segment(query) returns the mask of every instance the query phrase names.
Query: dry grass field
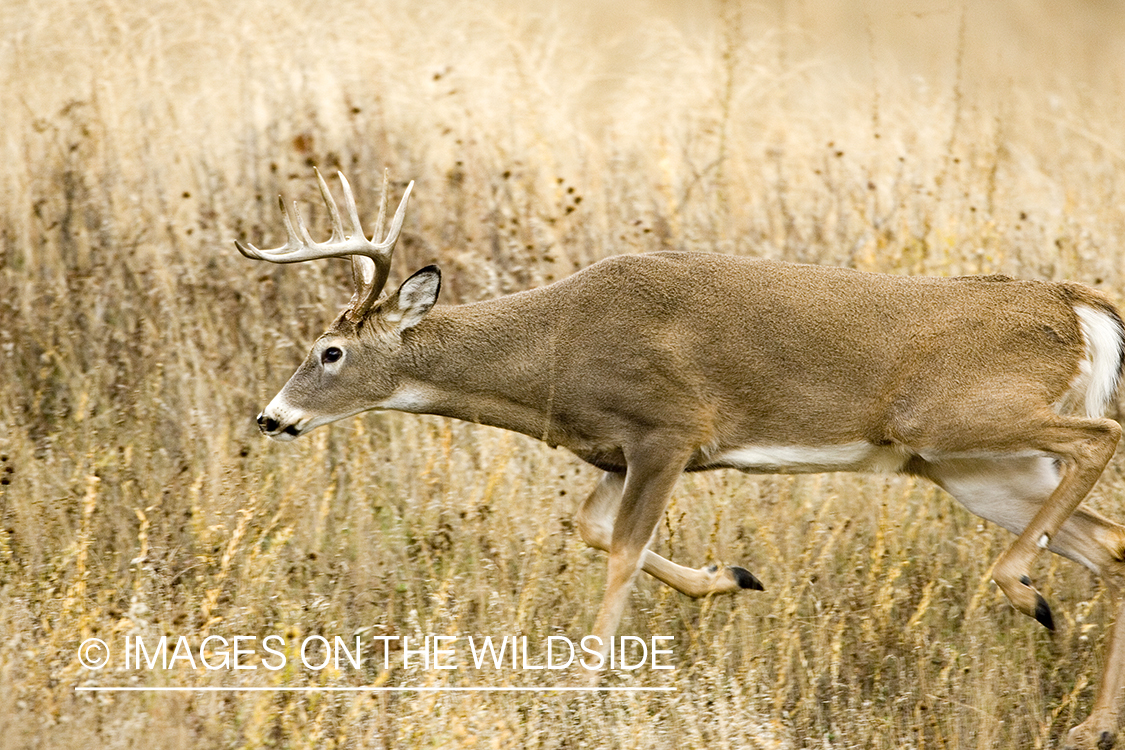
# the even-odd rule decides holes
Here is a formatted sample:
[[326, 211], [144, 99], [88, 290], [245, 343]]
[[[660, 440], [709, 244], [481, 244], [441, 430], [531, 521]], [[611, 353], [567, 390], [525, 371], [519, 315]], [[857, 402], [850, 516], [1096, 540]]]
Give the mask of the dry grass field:
[[[390, 283], [432, 261], [443, 267], [445, 303], [474, 300], [549, 283], [610, 254], [690, 248], [910, 274], [1008, 273], [1019, 277], [1085, 281], [1125, 304], [1125, 16], [1117, 2], [852, 3], [508, 2], [5, 0], [0, 25], [0, 748], [1051, 748], [1091, 707], [1108, 611], [1104, 588], [1082, 568], [1045, 557], [1035, 578], [1055, 608], [1055, 634], [1016, 612], [989, 581], [990, 565], [1011, 540], [923, 481], [876, 476], [749, 477], [726, 471], [684, 477], [660, 530], [660, 553], [695, 567], [711, 560], [745, 564], [767, 590], [694, 602], [646, 578], [635, 589], [620, 634], [673, 637], [672, 669], [623, 672], [608, 684], [673, 691], [597, 693], [335, 692], [79, 692], [80, 687], [566, 686], [576, 671], [403, 668], [399, 656], [313, 670], [290, 656], [280, 671], [243, 656], [243, 669], [125, 667], [125, 638], [180, 637], [218, 662], [222, 638], [278, 636], [292, 650], [308, 636], [527, 636], [531, 644], [589, 633], [604, 584], [605, 558], [581, 543], [571, 518], [598, 474], [571, 456], [510, 433], [429, 417], [376, 412], [333, 424], [290, 444], [265, 441], [252, 422], [352, 292], [345, 262], [273, 266], [242, 259], [232, 240], [280, 245], [279, 192], [299, 201], [319, 232], [326, 226], [310, 168], [347, 173], [365, 216], [373, 216], [382, 172], [417, 182]], [[1125, 519], [1125, 463], [1118, 454], [1087, 503]], [[83, 668], [77, 647], [95, 636], [115, 650], [104, 670]]]

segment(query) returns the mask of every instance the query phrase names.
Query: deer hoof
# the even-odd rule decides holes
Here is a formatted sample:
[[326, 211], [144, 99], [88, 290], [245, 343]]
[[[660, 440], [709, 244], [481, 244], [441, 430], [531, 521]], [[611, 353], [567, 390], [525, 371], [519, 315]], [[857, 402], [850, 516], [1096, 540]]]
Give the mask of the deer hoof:
[[1116, 736], [1113, 731], [1105, 730], [1099, 731], [1086, 729], [1090, 719], [1075, 727], [1068, 733], [1065, 745], [1066, 750], [1110, 750], [1114, 747]]
[[[1051, 610], [1045, 599], [1041, 595], [1037, 594], [1035, 614], [1035, 618], [1038, 622], [1049, 630], [1054, 631], [1055, 627]], [[1099, 747], [1101, 747], [1101, 742], [1099, 739]]]
[[[1050, 608], [1043, 596], [1036, 591], [1035, 593], [1036, 601], [1034, 613], [1034, 618], [1042, 625], [1051, 631], [1055, 630], [1052, 613]], [[1020, 583], [1029, 588], [1033, 588], [1029, 576], [1021, 576]]]
[[747, 570], [741, 567], [735, 566], [730, 566], [729, 569], [741, 589], [747, 589], [763, 591], [764, 587], [760, 581], [751, 573]]

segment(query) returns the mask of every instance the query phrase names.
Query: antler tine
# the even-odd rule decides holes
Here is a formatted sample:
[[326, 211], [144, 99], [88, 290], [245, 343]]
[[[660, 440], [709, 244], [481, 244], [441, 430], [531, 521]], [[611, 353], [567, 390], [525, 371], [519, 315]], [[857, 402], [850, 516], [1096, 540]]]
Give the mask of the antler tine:
[[362, 228], [352, 191], [349, 183], [341, 171], [337, 173], [343, 189], [345, 200], [345, 205], [352, 226], [353, 236], [357, 236], [365, 238], [365, 234]]
[[393, 218], [390, 230], [388, 232], [386, 238], [382, 244], [387, 245], [392, 248], [397, 241], [404, 219], [406, 206], [414, 184], [412, 180], [406, 188], [402, 198]]
[[[345, 237], [338, 208], [329, 190], [325, 181], [317, 168], [314, 167], [314, 171], [322, 197], [328, 210], [332, 229], [332, 235], [328, 242], [333, 243], [343, 241]], [[359, 233], [362, 238], [362, 232]]]
[[[379, 263], [359, 256], [352, 256], [353, 273], [356, 289], [355, 299], [358, 303], [354, 307], [358, 314], [364, 314], [374, 301], [389, 275], [391, 257], [388, 252], [384, 262]], [[380, 194], [378, 215], [372, 241], [377, 243], [383, 231], [386, 208], [389, 170], [385, 168]], [[351, 199], [350, 188], [341, 172], [340, 179], [344, 182], [346, 198]], [[373, 293], [369, 290], [376, 282], [379, 276], [379, 289]]]
[[[353, 277], [355, 289], [352, 302], [352, 310], [358, 310], [363, 306], [362, 302], [372, 296], [371, 289], [377, 274], [377, 266], [383, 261], [375, 261], [371, 257], [356, 254], [351, 256]], [[353, 193], [347, 180], [343, 173], [339, 171], [337, 173], [341, 183], [345, 198], [345, 205], [352, 225], [353, 235], [362, 239], [366, 239], [358, 214]], [[389, 266], [389, 258], [385, 261]], [[379, 233], [376, 229], [376, 238]]]
[[385, 227], [385, 223], [388, 193], [389, 173], [389, 169], [384, 169], [377, 219], [374, 237], [376, 240], [383, 234]]
[[[331, 239], [325, 243], [316, 243], [312, 238], [304, 222], [300, 212], [298, 203], [294, 200], [293, 205], [293, 212], [295, 216], [297, 228], [301, 238], [304, 248], [311, 250], [318, 247], [327, 247], [333, 243]], [[316, 256], [314, 255], [309, 257], [330, 257], [332, 256]]]
[[287, 233], [287, 241], [285, 245], [271, 250], [262, 250], [250, 243], [244, 243], [235, 239], [236, 248], [246, 257], [257, 260], [265, 260], [278, 263], [287, 263], [296, 262], [306, 259], [302, 255], [293, 255], [303, 247], [294, 229], [291, 218], [283, 197], [279, 196], [278, 201]]
[[301, 243], [294, 229], [292, 219], [289, 211], [282, 196], [278, 195], [278, 200], [287, 234], [287, 241], [285, 246], [280, 250], [291, 252], [301, 249]]

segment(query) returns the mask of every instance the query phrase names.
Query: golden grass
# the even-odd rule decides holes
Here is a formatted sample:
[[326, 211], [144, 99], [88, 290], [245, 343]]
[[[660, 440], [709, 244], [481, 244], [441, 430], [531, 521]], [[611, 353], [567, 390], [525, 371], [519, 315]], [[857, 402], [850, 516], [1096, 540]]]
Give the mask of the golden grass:
[[[436, 419], [388, 414], [345, 420], [289, 445], [263, 441], [251, 421], [350, 293], [345, 264], [268, 267], [239, 257], [233, 238], [271, 244], [282, 231], [274, 197], [284, 191], [320, 223], [310, 166], [345, 169], [368, 216], [382, 169], [418, 183], [391, 282], [430, 261], [442, 264], [446, 302], [476, 299], [552, 281], [611, 253], [693, 248], [911, 273], [999, 272], [1088, 282], [1125, 302], [1122, 107], [1120, 22], [1114, 9], [995, 3], [950, 8], [871, 3], [861, 13], [824, 2], [772, 9], [730, 3], [695, 11], [655, 2], [627, 12], [606, 6], [379, 3], [78, 2], [10, 2], [0, 20], [0, 268], [0, 629], [0, 745], [15, 747], [757, 747], [974, 748], [1050, 746], [1089, 710], [1098, 669], [1107, 598], [1086, 571], [1052, 557], [1037, 572], [1061, 627], [1053, 636], [1013, 611], [989, 582], [990, 564], [1009, 541], [926, 484], [901, 478], [838, 476], [748, 478], [728, 472], [684, 477], [661, 530], [661, 552], [695, 566], [711, 559], [746, 564], [768, 591], [693, 602], [646, 579], [638, 583], [621, 634], [676, 636], [672, 672], [641, 671], [619, 684], [675, 687], [672, 694], [96, 694], [75, 692], [82, 685], [219, 686], [564, 684], [562, 674], [407, 670], [159, 671], [81, 668], [75, 650], [86, 637], [185, 635], [197, 647], [208, 635], [475, 635], [580, 636], [590, 629], [604, 579], [604, 558], [580, 543], [570, 518], [597, 474], [571, 457], [512, 434]], [[1120, 518], [1125, 482], [1115, 460], [1090, 502]]]

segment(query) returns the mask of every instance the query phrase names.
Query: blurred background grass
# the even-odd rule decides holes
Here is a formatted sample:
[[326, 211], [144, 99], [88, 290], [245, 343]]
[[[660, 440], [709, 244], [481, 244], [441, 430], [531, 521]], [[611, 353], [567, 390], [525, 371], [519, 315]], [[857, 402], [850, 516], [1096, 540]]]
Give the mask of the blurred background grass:
[[[1045, 558], [1036, 579], [1054, 604], [1060, 630], [1053, 635], [1015, 613], [988, 581], [989, 567], [1010, 537], [977, 521], [937, 489], [908, 479], [841, 475], [753, 478], [725, 472], [685, 477], [661, 528], [661, 552], [694, 567], [709, 560], [744, 563], [765, 582], [766, 592], [694, 602], [644, 579], [635, 591], [621, 633], [676, 636], [674, 672], [636, 674], [631, 684], [677, 687], [670, 695], [78, 695], [76, 685], [554, 684], [566, 677], [533, 673], [327, 672], [86, 672], [74, 656], [84, 637], [206, 635], [493, 634], [578, 637], [589, 631], [604, 581], [604, 557], [583, 546], [570, 519], [597, 474], [570, 456], [512, 434], [433, 418], [378, 413], [343, 421], [288, 445], [262, 440], [252, 421], [350, 294], [347, 264], [255, 265], [234, 252], [235, 237], [270, 246], [282, 238], [275, 197], [282, 192], [324, 228], [310, 167], [347, 172], [364, 216], [373, 216], [380, 173], [418, 182], [390, 283], [432, 261], [443, 267], [445, 302], [469, 301], [547, 283], [613, 253], [689, 248], [913, 274], [1001, 273], [1090, 283], [1122, 304], [1125, 15], [1119, 2], [671, 2], [214, 2], [6, 0], [0, 26], [0, 508], [0, 745], [7, 747], [811, 747], [1047, 747], [1090, 709], [1108, 603], [1101, 587], [1076, 565]], [[1088, 502], [1121, 519], [1125, 481], [1116, 459]]]

